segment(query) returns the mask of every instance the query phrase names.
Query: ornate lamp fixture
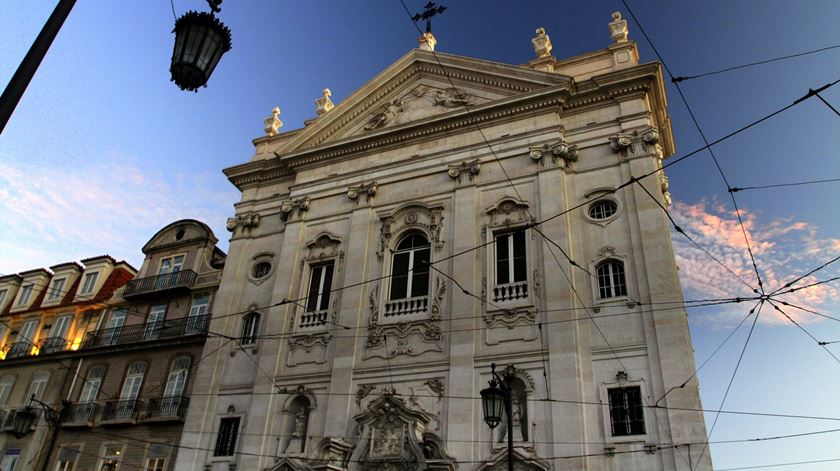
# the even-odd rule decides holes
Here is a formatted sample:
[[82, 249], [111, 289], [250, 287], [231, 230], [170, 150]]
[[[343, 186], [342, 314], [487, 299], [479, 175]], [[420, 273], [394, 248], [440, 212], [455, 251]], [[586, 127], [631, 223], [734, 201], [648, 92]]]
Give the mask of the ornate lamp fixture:
[[513, 431], [511, 382], [513, 378], [507, 371], [501, 376], [495, 372], [495, 363], [491, 363], [491, 379], [489, 382], [489, 387], [481, 390], [480, 394], [482, 398], [482, 402], [485, 421], [492, 430], [501, 422], [503, 408], [507, 418], [507, 436], [508, 446], [507, 455], [508, 471], [514, 471], [513, 456]]
[[174, 31], [176, 36], [170, 69], [172, 81], [183, 90], [195, 91], [206, 84], [223, 54], [231, 49], [231, 34], [229, 29], [215, 17], [214, 12], [219, 12], [221, 0], [208, 0], [212, 13], [190, 11], [176, 20]]
[[12, 434], [18, 439], [22, 438], [29, 433], [34, 422], [37, 418], [36, 410], [30, 406], [26, 406], [25, 408], [15, 411]]

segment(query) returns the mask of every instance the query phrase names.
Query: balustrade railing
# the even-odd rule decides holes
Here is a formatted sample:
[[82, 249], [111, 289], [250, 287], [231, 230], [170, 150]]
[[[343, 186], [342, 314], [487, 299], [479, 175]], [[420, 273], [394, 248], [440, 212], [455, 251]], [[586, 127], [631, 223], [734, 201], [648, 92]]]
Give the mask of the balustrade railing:
[[500, 284], [493, 287], [493, 302], [505, 302], [514, 301], [528, 298], [528, 282], [526, 281], [504, 284]]
[[187, 288], [193, 286], [196, 280], [197, 274], [191, 270], [180, 270], [180, 271], [152, 276], [131, 280], [126, 284], [122, 295], [127, 298], [152, 292], [176, 288]]
[[179, 396], [172, 396], [168, 397], [162, 397], [149, 399], [146, 410], [145, 418], [150, 419], [175, 418], [180, 419], [184, 419], [189, 403], [189, 397]]
[[426, 312], [428, 308], [428, 296], [420, 296], [394, 300], [390, 300], [385, 303], [385, 308], [384, 315], [386, 318], [390, 317], [401, 316]]
[[69, 425], [80, 425], [93, 423], [95, 417], [99, 407], [96, 403], [78, 403], [69, 405], [63, 419], [63, 423]]
[[300, 319], [298, 325], [299, 329], [310, 329], [320, 327], [326, 325], [328, 317], [328, 310], [321, 310], [323, 311], [305, 312], [300, 315]]
[[38, 354], [48, 354], [60, 352], [69, 349], [69, 344], [67, 340], [63, 338], [59, 337], [52, 337], [45, 340], [41, 346]]
[[18, 358], [29, 355], [32, 350], [33, 346], [32, 342], [26, 341], [19, 341], [12, 344], [6, 354], [6, 359]]
[[209, 323], [209, 315], [204, 316], [194, 316], [143, 324], [102, 329], [87, 333], [82, 348], [90, 348], [117, 345], [159, 339], [206, 333]]
[[127, 421], [136, 420], [138, 414], [142, 406], [142, 402], [138, 400], [123, 400], [121, 401], [110, 401], [105, 403], [101, 417], [103, 421]]

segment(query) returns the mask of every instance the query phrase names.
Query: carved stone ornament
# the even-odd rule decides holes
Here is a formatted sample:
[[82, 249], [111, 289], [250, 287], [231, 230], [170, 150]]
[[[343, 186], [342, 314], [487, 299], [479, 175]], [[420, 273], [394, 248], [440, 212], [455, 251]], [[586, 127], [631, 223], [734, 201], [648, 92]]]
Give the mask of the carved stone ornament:
[[356, 395], [356, 401], [357, 407], [361, 407], [361, 402], [378, 386], [371, 384], [359, 384]]
[[672, 202], [671, 195], [669, 191], [669, 180], [667, 176], [664, 172], [660, 171], [659, 176], [659, 180], [662, 192], [664, 201], [666, 208], [670, 208]]
[[640, 130], [636, 130], [631, 133], [621, 133], [609, 138], [611, 147], [614, 151], [619, 153], [626, 159], [645, 156], [653, 156], [658, 159], [662, 159], [662, 151], [659, 144], [660, 140], [660, 135], [658, 129], [652, 127], [648, 127]]
[[378, 183], [374, 181], [373, 182], [363, 183], [353, 186], [348, 187], [347, 196], [350, 200], [352, 200], [358, 204], [360, 201], [360, 196], [363, 196], [365, 202], [369, 202], [376, 194], [378, 189]]
[[518, 200], [512, 197], [505, 197], [494, 205], [486, 209], [486, 213], [490, 216], [489, 226], [506, 226], [532, 222], [529, 212], [529, 203]]
[[456, 462], [446, 451], [444, 442], [436, 435], [427, 431], [431, 418], [428, 414], [408, 407], [404, 400], [389, 392], [384, 392], [381, 396], [369, 403], [366, 410], [353, 417], [360, 429], [359, 439], [347, 461], [347, 471], [380, 470], [393, 471], [456, 470]]
[[305, 244], [309, 252], [303, 262], [316, 262], [325, 259], [340, 257], [344, 254], [339, 248], [342, 242], [341, 238], [327, 231], [323, 231]]
[[353, 446], [340, 437], [326, 437], [318, 444], [316, 456], [317, 461], [323, 466], [318, 469], [331, 470], [340, 470], [345, 469], [345, 465], [352, 450]]
[[417, 120], [472, 105], [475, 98], [454, 88], [442, 89], [425, 85], [421, 85], [399, 98], [393, 99], [380, 106], [364, 127], [365, 130], [372, 130]]
[[448, 166], [448, 175], [459, 183], [463, 183], [465, 180], [472, 182], [475, 176], [479, 173], [481, 165], [480, 159], [476, 159], [468, 162], [462, 162], [458, 164], [452, 164]]
[[612, 13], [612, 21], [608, 24], [611, 37], [615, 43], [622, 43], [627, 41], [628, 35], [628, 30], [627, 21], [623, 19], [620, 12], [617, 11]]
[[390, 213], [380, 216], [381, 223], [379, 248], [377, 254], [379, 261], [383, 260], [384, 255], [391, 243], [392, 236], [413, 228], [422, 230], [430, 235], [431, 242], [436, 251], [440, 251], [444, 247], [444, 242], [441, 238], [443, 215], [443, 205], [428, 206], [422, 203], [414, 203], [400, 208]]
[[322, 96], [315, 100], [316, 106], [316, 112], [319, 116], [324, 114], [333, 109], [335, 105], [333, 103], [330, 99], [331, 93], [330, 88], [325, 88], [322, 92]]
[[266, 135], [271, 136], [275, 136], [280, 128], [283, 126], [283, 122], [279, 118], [281, 111], [278, 106], [272, 109], [272, 115], [264, 119], [264, 128]]
[[260, 220], [260, 213], [245, 213], [233, 218], [228, 218], [226, 226], [227, 230], [233, 233], [238, 227], [245, 231], [251, 230], [259, 226]]
[[544, 28], [537, 28], [535, 32], [537, 36], [531, 40], [537, 58], [543, 58], [551, 56], [552, 45], [549, 37], [546, 33]]
[[[547, 471], [552, 469], [548, 463], [538, 457], [536, 452], [520, 447], [514, 446], [513, 453], [514, 469], [517, 471]], [[476, 471], [506, 471], [508, 467], [507, 461], [508, 457], [508, 452], [506, 448], [498, 450], [492, 455], [482, 464], [476, 468]]]
[[[544, 166], [553, 165], [566, 169], [570, 168], [572, 162], [577, 162], [577, 154], [578, 146], [569, 144], [565, 139], [563, 126], [560, 129], [560, 138], [556, 141], [546, 144], [533, 146], [529, 147], [529, 157], [534, 161]], [[546, 155], [550, 156], [551, 160], [544, 159]]]
[[431, 390], [437, 394], [439, 398], [442, 398], [444, 394], [444, 385], [441, 378], [433, 378], [423, 383]]
[[306, 196], [284, 201], [281, 205], [281, 218], [285, 221], [292, 220], [295, 216], [299, 217], [310, 208], [310, 198]]
[[428, 51], [433, 52], [437, 43], [435, 36], [430, 32], [424, 32], [418, 39], [419, 49]]

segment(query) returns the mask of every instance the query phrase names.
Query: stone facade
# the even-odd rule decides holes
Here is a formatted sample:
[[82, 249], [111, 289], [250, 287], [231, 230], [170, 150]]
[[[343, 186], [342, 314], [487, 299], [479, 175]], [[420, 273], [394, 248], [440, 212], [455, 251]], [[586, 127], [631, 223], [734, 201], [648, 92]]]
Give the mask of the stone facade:
[[484, 422], [479, 393], [488, 384], [492, 362], [512, 378], [515, 469], [594, 470], [711, 470], [708, 454], [696, 463], [705, 434], [696, 379], [658, 399], [691, 376], [695, 368], [685, 312], [673, 302], [682, 300], [666, 217], [658, 204], [668, 204], [667, 180], [653, 177], [622, 187], [630, 178], [658, 170], [674, 148], [660, 64], [639, 64], [636, 43], [627, 39], [626, 22], [617, 17], [609, 28], [615, 42], [605, 49], [561, 60], [551, 55], [550, 38], [540, 29], [534, 43], [537, 58], [519, 67], [421, 49], [410, 51], [353, 94], [300, 129], [282, 133], [272, 120], [249, 162], [224, 170], [243, 196], [228, 224], [232, 237], [210, 330], [225, 336], [207, 339], [203, 355], [216, 355], [199, 365], [194, 388], [208, 393], [192, 399], [176, 464], [176, 470], [312, 470], [505, 469], [507, 439], [504, 425], [491, 431]]

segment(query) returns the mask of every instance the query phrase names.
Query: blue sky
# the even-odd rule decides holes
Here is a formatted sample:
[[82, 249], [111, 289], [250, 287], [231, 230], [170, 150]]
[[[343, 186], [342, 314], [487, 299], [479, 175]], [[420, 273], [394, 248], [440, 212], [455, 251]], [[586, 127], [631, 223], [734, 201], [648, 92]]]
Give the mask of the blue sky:
[[[140, 266], [140, 247], [164, 224], [186, 216], [206, 221], [227, 246], [224, 223], [239, 195], [220, 170], [245, 161], [254, 153], [250, 140], [262, 134], [262, 120], [278, 105], [287, 131], [315, 116], [313, 100], [328, 86], [337, 103], [416, 45], [417, 34], [399, 1], [226, 1], [220, 17], [233, 31], [233, 49], [222, 59], [208, 87], [196, 93], [182, 92], [169, 82], [168, 65], [173, 41], [171, 5], [165, 0], [139, 2], [92, 0], [78, 2], [0, 139], [0, 266], [1, 274], [107, 253]], [[675, 75], [691, 75], [734, 65], [839, 44], [836, 33], [840, 12], [835, 1], [663, 2], [636, 0], [628, 2]], [[530, 41], [536, 27], [545, 27], [560, 58], [608, 46], [610, 12], [620, 10], [630, 22], [630, 37], [640, 43], [642, 62], [656, 57], [620, 2], [449, 1], [449, 10], [434, 24], [440, 51], [517, 64], [534, 57]], [[726, 409], [840, 417], [838, 363], [794, 325], [765, 309], [752, 337], [726, 403]], [[836, 204], [840, 183], [737, 192], [762, 276], [773, 287], [840, 254], [840, 220]], [[723, 170], [734, 187], [840, 177], [840, 161], [836, 157], [840, 119], [815, 98], [714, 147]], [[840, 78], [840, 48], [826, 52], [684, 82], [681, 88], [710, 141], [794, 101], [808, 90]], [[676, 218], [700, 243], [751, 283], [751, 271], [726, 187], [707, 153], [702, 153], [668, 169]], [[835, 445], [839, 432], [792, 439], [711, 446], [716, 469], [840, 457]], [[0, 3], [0, 83], [6, 84], [54, 6], [55, 1], [5, 0]], [[675, 242], [687, 299], [744, 294], [739, 283], [676, 234]], [[722, 416], [711, 440], [751, 438], [839, 428], [838, 422], [797, 419], [760, 419], [753, 416]], [[702, 363], [749, 309], [743, 305], [689, 310], [697, 363]], [[748, 332], [743, 326], [700, 372], [702, 400], [707, 409], [718, 407]], [[669, 102], [679, 157], [703, 144], [673, 86], [669, 86]], [[798, 294], [795, 301], [828, 315], [838, 311], [836, 283]], [[819, 340], [840, 340], [840, 325], [800, 311], [793, 317]], [[174, 0], [176, 12], [208, 9], [202, 0]], [[824, 92], [824, 99], [840, 107], [840, 85]], [[789, 468], [822, 470], [837, 469], [837, 462]], [[833, 265], [814, 276], [823, 280], [840, 273]], [[426, 1], [405, 0], [413, 13]]]

